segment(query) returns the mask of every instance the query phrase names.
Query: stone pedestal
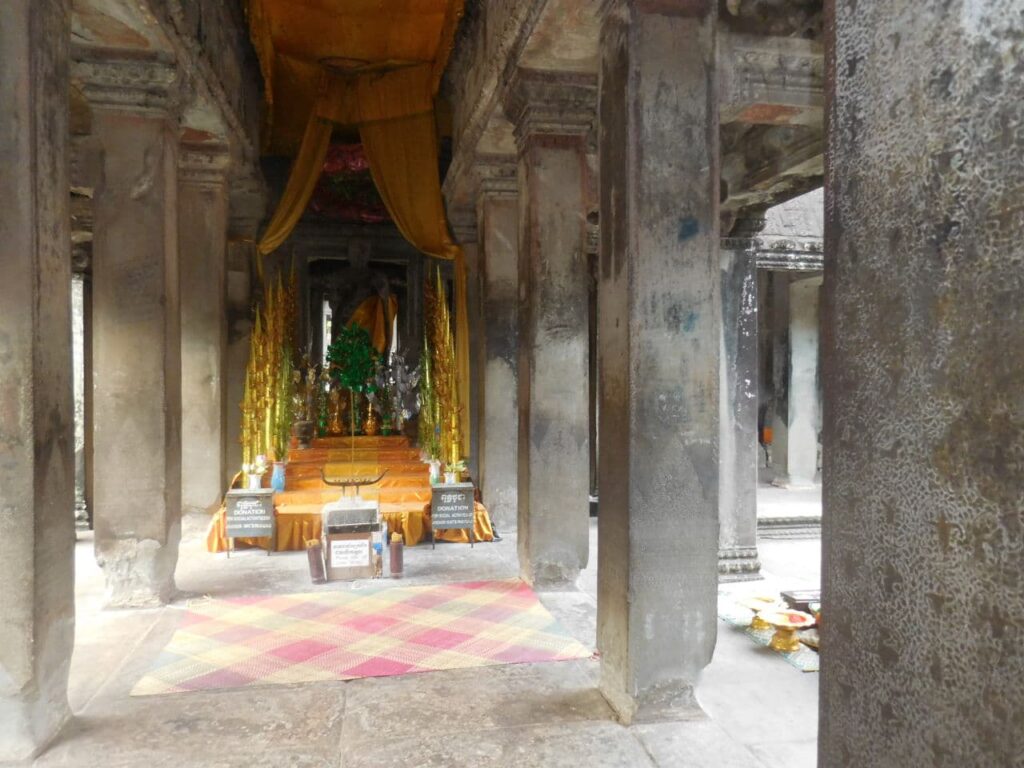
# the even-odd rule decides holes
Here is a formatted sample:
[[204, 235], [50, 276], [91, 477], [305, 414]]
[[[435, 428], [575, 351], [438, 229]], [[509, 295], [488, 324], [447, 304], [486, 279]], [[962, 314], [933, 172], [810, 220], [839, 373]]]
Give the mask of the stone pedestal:
[[169, 111], [175, 71], [151, 62], [95, 62], [75, 65], [93, 109], [92, 129], [102, 148], [102, 167], [94, 198], [95, 233], [93, 247], [93, 335], [95, 548], [106, 579], [107, 603], [112, 606], [139, 606], [163, 603], [172, 596], [180, 530], [181, 496], [181, 375], [178, 252], [177, 163], [177, 126]]
[[226, 173], [229, 157], [224, 146], [215, 148], [182, 146], [179, 151], [178, 201], [181, 314], [182, 493], [182, 512], [205, 512], [218, 505], [225, 488], [225, 373], [227, 330], [225, 275], [227, 219], [227, 192]]
[[1024, 79], [1021, 75], [1020, 3], [1015, 0], [925, 1], [914, 4], [912, 22], [901, 0], [868, 3], [835, 3], [828, 150], [824, 316], [825, 452], [823, 539], [823, 609], [819, 765], [878, 768], [904, 764], [972, 768], [1019, 765], [1024, 751], [1024, 494], [1024, 261], [1024, 166], [1019, 161], [1024, 121]]
[[755, 254], [747, 239], [733, 240], [722, 240], [720, 256], [721, 271], [722, 341], [721, 347], [719, 473], [719, 573], [723, 580], [758, 579], [760, 567], [757, 551], [757, 472], [759, 448], [757, 435], [758, 415], [758, 351], [757, 274]]
[[586, 136], [592, 124], [596, 89], [593, 79], [547, 73], [518, 71], [508, 110], [516, 126], [518, 149], [519, 228], [518, 385], [519, 424], [518, 447], [518, 540], [520, 567], [524, 579], [538, 587], [572, 586], [587, 563], [589, 544], [587, 295], [588, 291], [585, 252]]
[[5, 181], [0, 196], [0, 262], [4, 266], [0, 287], [0, 586], [0, 763], [30, 758], [48, 743], [69, 717], [67, 682], [74, 634], [74, 496], [68, 149], [68, 65], [70, 33], [70, 3], [62, 0], [14, 0], [4, 5], [0, 34], [0, 159]]
[[481, 183], [478, 211], [482, 252], [484, 348], [483, 403], [483, 427], [481, 435], [481, 484], [484, 500], [495, 524], [502, 533], [517, 527], [517, 485], [518, 383], [518, 205], [514, 163], [510, 174], [502, 180], [486, 179]]
[[777, 358], [781, 365], [785, 405], [776, 412], [773, 448], [774, 484], [789, 488], [810, 488], [816, 483], [818, 472], [818, 438], [821, 422], [821, 409], [819, 363], [819, 294], [823, 279], [819, 276], [787, 281], [787, 275], [777, 274], [778, 320], [787, 321], [786, 342]]
[[684, 717], [699, 709], [692, 689], [715, 647], [717, 616], [719, 471], [718, 467], [720, 310], [718, 125], [714, 63], [715, 11], [695, 16], [690, 4], [609, 3], [601, 31], [600, 164], [601, 241], [598, 290], [600, 403], [598, 606], [598, 646], [601, 653], [601, 690], [625, 723]]

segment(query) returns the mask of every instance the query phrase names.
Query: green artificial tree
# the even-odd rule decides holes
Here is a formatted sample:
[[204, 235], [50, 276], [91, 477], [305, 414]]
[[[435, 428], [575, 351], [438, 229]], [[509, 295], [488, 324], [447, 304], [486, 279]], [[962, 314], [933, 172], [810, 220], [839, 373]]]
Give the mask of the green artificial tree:
[[372, 344], [369, 333], [359, 325], [353, 323], [339, 331], [334, 341], [328, 348], [327, 355], [332, 379], [350, 391], [351, 415], [354, 435], [355, 429], [355, 393], [363, 394], [375, 391], [374, 377], [378, 355]]

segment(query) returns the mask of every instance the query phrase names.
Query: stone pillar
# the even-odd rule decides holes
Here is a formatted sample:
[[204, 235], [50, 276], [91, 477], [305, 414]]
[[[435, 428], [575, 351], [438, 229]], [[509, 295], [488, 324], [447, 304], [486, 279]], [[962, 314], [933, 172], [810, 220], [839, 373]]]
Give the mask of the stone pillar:
[[501, 532], [517, 528], [517, 440], [519, 416], [518, 403], [518, 237], [519, 213], [514, 162], [508, 162], [501, 175], [496, 174], [481, 180], [478, 201], [478, 211], [483, 279], [483, 428], [481, 436], [481, 459], [480, 480], [484, 500], [495, 524]]
[[723, 239], [720, 253], [722, 321], [721, 325], [719, 475], [719, 574], [725, 580], [758, 578], [760, 566], [757, 551], [757, 542], [758, 392], [758, 317], [756, 256], [749, 238]]
[[770, 313], [770, 356], [772, 389], [770, 422], [772, 429], [772, 438], [770, 448], [772, 482], [787, 475], [788, 425], [788, 396], [790, 361], [789, 273], [784, 271], [768, 271], [771, 292]]
[[720, 309], [718, 119], [714, 45], [717, 5], [702, 13], [703, 4], [629, 2], [607, 4], [601, 32], [600, 160], [599, 371], [600, 409], [598, 603], [597, 625], [602, 691], [625, 723], [678, 718], [699, 708], [692, 690], [715, 647], [717, 612], [719, 381]]
[[93, 109], [92, 129], [102, 148], [101, 173], [94, 193], [93, 293], [94, 481], [96, 558], [104, 570], [108, 606], [138, 606], [162, 603], [172, 596], [180, 530], [181, 498], [181, 380], [177, 184], [177, 126], [171, 112], [175, 70], [154, 62], [78, 62], [74, 70]]
[[595, 83], [593, 78], [556, 73], [518, 70], [507, 109], [515, 125], [518, 148], [519, 227], [518, 386], [519, 421], [518, 444], [518, 550], [522, 578], [541, 588], [574, 585], [580, 571], [587, 566], [589, 545], [589, 481], [587, 315], [588, 290], [585, 251], [585, 199], [589, 180], [586, 163], [586, 139], [594, 119]]
[[787, 344], [782, 348], [785, 406], [777, 411], [773, 450], [773, 460], [775, 471], [774, 483], [786, 488], [805, 488], [813, 486], [817, 478], [818, 456], [818, 437], [821, 421], [821, 401], [819, 395], [819, 294], [823, 279], [819, 276], [787, 281], [786, 274], [777, 274], [778, 283], [785, 295], [780, 303], [782, 309], [788, 316]]
[[227, 189], [226, 172], [230, 159], [226, 147], [204, 147], [183, 145], [179, 152], [178, 201], [181, 312], [182, 512], [205, 512], [218, 505], [225, 488], [225, 373], [227, 328], [225, 274], [227, 219]]
[[903, 764], [972, 768], [1019, 765], [1024, 751], [1024, 494], [1024, 308], [1024, 166], [1019, 161], [1024, 111], [1020, 50], [1020, 4], [1014, 0], [924, 0], [915, 4], [913, 24], [900, 23], [908, 7], [900, 0], [835, 4], [830, 66], [826, 203], [824, 423], [823, 609], [819, 765], [873, 768]]
[[93, 359], [92, 344], [93, 334], [92, 311], [92, 278], [91, 272], [83, 277], [83, 409], [82, 418], [84, 431], [83, 438], [83, 491], [89, 529], [94, 528], [94, 486], [93, 411], [94, 389], [92, 384], [93, 378]]
[[468, 464], [471, 476], [476, 479], [479, 475], [480, 461], [480, 436], [481, 426], [483, 373], [481, 369], [483, 342], [480, 263], [479, 249], [477, 241], [477, 232], [474, 225], [471, 240], [467, 240], [463, 245], [467, 275], [467, 308], [470, 326], [470, 404], [469, 408], [470, 418], [470, 454]]
[[0, 751], [0, 762], [27, 760], [42, 749], [68, 720], [67, 682], [74, 635], [74, 499], [69, 182], [68, 71], [70, 36], [70, 3], [65, 0], [13, 0], [4, 7], [0, 38], [0, 161], [5, 181], [0, 197], [0, 262], [4, 265], [0, 287], [0, 477]]

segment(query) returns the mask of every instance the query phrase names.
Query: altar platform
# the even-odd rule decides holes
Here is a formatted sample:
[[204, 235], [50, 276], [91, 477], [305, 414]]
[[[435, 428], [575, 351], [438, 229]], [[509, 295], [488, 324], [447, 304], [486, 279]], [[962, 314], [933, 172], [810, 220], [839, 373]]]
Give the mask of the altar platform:
[[[276, 530], [275, 551], [303, 550], [307, 541], [321, 536], [321, 510], [324, 504], [339, 500], [343, 489], [323, 483], [320, 470], [329, 478], [374, 477], [387, 470], [381, 481], [359, 489], [363, 499], [379, 501], [382, 517], [387, 521], [390, 531], [402, 534], [405, 546], [413, 546], [430, 539], [430, 513], [431, 491], [428, 466], [421, 461], [418, 450], [403, 436], [317, 438], [307, 450], [291, 449], [286, 470], [285, 491], [274, 495]], [[208, 552], [221, 552], [227, 550], [227, 540], [224, 534], [224, 509], [223, 505], [211, 521], [206, 540]], [[478, 501], [475, 506], [474, 537], [476, 541], [492, 541], [494, 535], [486, 508]], [[437, 541], [468, 542], [468, 530], [439, 531]], [[235, 547], [252, 546], [268, 548], [268, 538], [235, 539]], [[269, 488], [270, 472], [264, 476], [264, 484]]]

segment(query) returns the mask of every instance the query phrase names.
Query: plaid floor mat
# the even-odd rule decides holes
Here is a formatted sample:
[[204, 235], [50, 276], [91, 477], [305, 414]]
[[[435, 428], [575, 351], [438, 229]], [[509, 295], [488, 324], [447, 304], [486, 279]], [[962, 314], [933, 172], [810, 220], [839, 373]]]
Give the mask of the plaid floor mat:
[[192, 605], [182, 623], [150, 671], [134, 688], [131, 695], [138, 696], [264, 685], [350, 679], [525, 662], [556, 661], [591, 657], [591, 651], [568, 635], [525, 583], [515, 580], [374, 589], [361, 592], [329, 592], [211, 600]]

